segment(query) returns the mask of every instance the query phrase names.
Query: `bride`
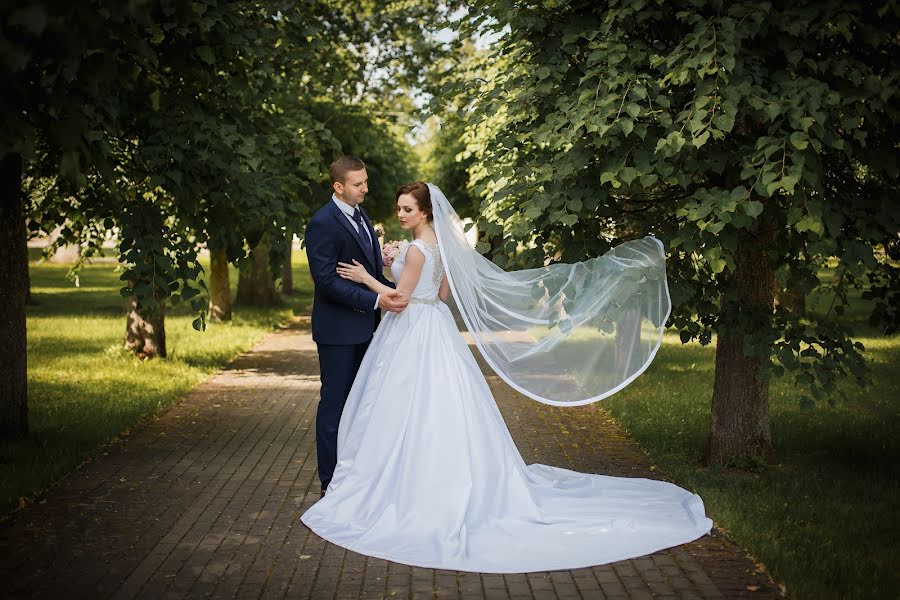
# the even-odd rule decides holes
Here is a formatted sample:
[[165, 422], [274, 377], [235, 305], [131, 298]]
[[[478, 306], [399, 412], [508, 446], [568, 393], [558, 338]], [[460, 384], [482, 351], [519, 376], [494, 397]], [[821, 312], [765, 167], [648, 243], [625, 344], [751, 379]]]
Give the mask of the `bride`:
[[[303, 514], [302, 521], [324, 539], [358, 553], [415, 566], [478, 572], [509, 573], [579, 568], [636, 557], [695, 540], [712, 529], [700, 497], [666, 481], [587, 474], [540, 464], [526, 465], [517, 450], [484, 377], [444, 301], [451, 291], [469, 330], [486, 361], [511, 386], [536, 400], [559, 405], [580, 405], [612, 394], [638, 376], [655, 356], [669, 308], [661, 246], [654, 238], [629, 242], [592, 261], [505, 273], [469, 247], [457, 215], [437, 186], [418, 182], [401, 187], [396, 197], [399, 224], [415, 238], [390, 267], [397, 289], [409, 297], [409, 305], [402, 313], [388, 313], [379, 326], [354, 381], [340, 421], [337, 466], [325, 496]], [[382, 293], [387, 290], [359, 265], [338, 264], [338, 275]]]

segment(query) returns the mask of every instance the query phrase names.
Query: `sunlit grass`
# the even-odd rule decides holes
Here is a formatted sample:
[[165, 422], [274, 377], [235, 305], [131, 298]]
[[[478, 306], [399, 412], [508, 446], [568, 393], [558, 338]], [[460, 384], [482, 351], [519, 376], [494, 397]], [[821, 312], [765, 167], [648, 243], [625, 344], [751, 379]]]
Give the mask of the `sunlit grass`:
[[[141, 361], [122, 348], [125, 326], [124, 301], [117, 291], [121, 285], [113, 263], [96, 263], [88, 266], [79, 274], [78, 287], [65, 277], [69, 265], [31, 263], [32, 296], [36, 304], [27, 307], [28, 346], [29, 435], [22, 440], [0, 442], [0, 513], [5, 513], [39, 495], [41, 491], [100, 450], [105, 443], [168, 406], [171, 402], [261, 339], [268, 331], [294, 314], [307, 314], [312, 291], [304, 252], [295, 252], [293, 266], [296, 292], [281, 306], [271, 309], [235, 308], [235, 318], [230, 324], [210, 324], [205, 332], [197, 332], [190, 326], [194, 316], [184, 307], [174, 307], [166, 316], [168, 359]], [[237, 274], [232, 270], [232, 291], [236, 290]]]

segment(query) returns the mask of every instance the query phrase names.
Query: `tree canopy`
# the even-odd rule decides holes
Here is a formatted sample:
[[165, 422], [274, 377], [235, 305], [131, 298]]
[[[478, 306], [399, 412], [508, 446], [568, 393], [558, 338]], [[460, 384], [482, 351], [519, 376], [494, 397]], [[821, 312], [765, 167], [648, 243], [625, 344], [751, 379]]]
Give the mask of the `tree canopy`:
[[[477, 159], [470, 171], [470, 185], [483, 199], [482, 209], [497, 231], [505, 231], [508, 257], [525, 241], [526, 251], [517, 257], [526, 264], [541, 264], [547, 256], [571, 262], [599, 254], [623, 239], [653, 233], [665, 242], [670, 256], [671, 321], [684, 339], [710, 343], [715, 332], [738, 343], [745, 362], [760, 379], [789, 370], [802, 391], [801, 403], [832, 397], [839, 376], [863, 377], [862, 345], [851, 341], [839, 317], [847, 285], [865, 285], [877, 300], [873, 320], [896, 332], [900, 269], [883, 252], [897, 243], [900, 218], [895, 199], [898, 171], [897, 107], [898, 57], [896, 33], [897, 3], [808, 2], [783, 7], [766, 2], [695, 1], [674, 9], [669, 3], [638, 0], [618, 2], [538, 2], [512, 5], [502, 1], [476, 2], [467, 29], [492, 29], [501, 37], [482, 65], [483, 80], [460, 91], [470, 114], [469, 149]], [[802, 319], [779, 306], [773, 312], [772, 295], [780, 287], [805, 293], [831, 284], [818, 281], [817, 270], [832, 258], [840, 264], [835, 307], [824, 319]], [[772, 289], [750, 289], [760, 283]]]

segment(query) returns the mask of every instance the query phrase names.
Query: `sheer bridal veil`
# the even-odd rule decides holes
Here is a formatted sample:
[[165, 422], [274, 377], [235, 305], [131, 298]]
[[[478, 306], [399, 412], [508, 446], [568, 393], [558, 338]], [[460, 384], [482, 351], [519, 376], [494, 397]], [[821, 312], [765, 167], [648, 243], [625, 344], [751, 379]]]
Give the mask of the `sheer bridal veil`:
[[437, 238], [455, 303], [471, 336], [490, 367], [515, 390], [543, 403], [562, 406], [584, 405], [600, 400], [624, 388], [648, 367], [660, 345], [671, 306], [666, 279], [663, 245], [652, 236], [620, 244], [601, 256], [574, 264], [554, 264], [539, 268], [507, 272], [492, 263], [469, 245], [458, 215], [438, 187], [429, 183]]

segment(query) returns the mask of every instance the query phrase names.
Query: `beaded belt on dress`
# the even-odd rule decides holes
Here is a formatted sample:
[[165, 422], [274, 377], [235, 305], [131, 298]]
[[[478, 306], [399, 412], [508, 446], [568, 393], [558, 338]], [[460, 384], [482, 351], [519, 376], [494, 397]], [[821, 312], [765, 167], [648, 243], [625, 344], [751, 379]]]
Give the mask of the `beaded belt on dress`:
[[410, 298], [409, 302], [411, 303], [421, 304], [434, 305], [441, 302], [439, 296], [436, 296], [432, 298]]

